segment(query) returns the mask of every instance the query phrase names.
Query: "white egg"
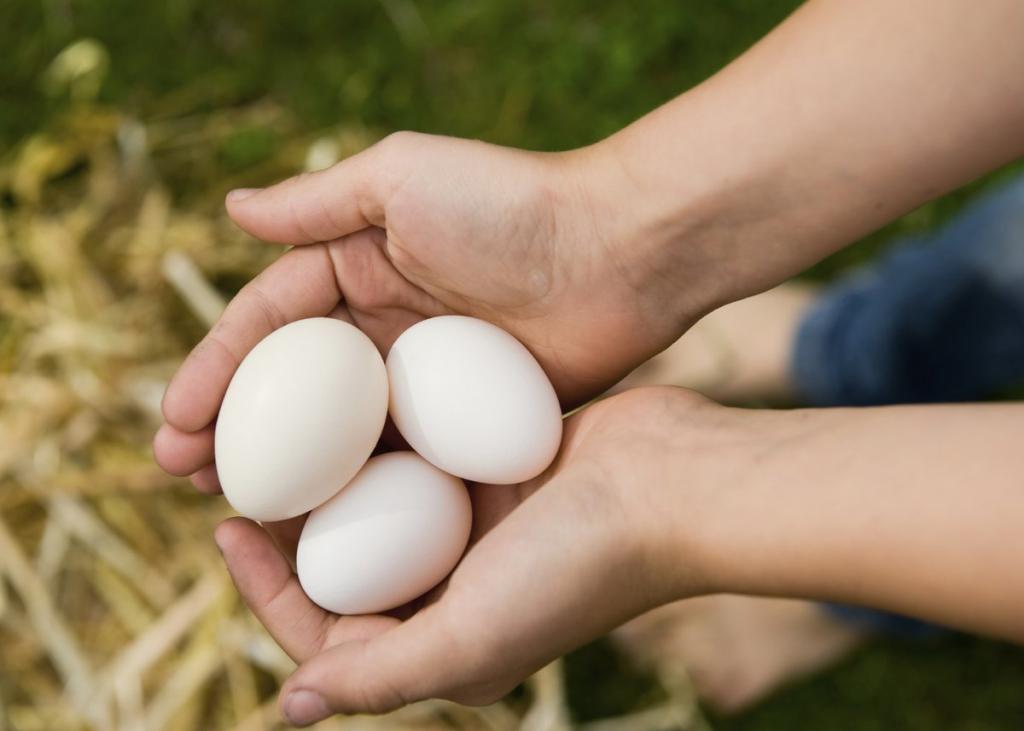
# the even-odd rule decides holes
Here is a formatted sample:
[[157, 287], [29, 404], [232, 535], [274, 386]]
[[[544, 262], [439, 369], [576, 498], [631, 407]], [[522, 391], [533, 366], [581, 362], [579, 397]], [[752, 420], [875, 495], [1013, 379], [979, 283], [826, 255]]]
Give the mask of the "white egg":
[[354, 326], [331, 318], [312, 318], [293, 322], [268, 335], [246, 356], [229, 384], [216, 424], [215, 457], [219, 479], [226, 498], [241, 515], [260, 521], [282, 520], [305, 513], [335, 495], [365, 464], [380, 436], [386, 416], [388, 397], [387, 377], [383, 361], [372, 341]]
[[317, 605], [340, 614], [378, 613], [405, 604], [430, 590], [444, 579], [460, 559], [469, 537], [473, 517], [468, 493], [462, 481], [433, 466], [411, 451], [389, 453], [372, 458], [343, 490], [309, 515], [299, 539], [296, 560], [298, 578], [305, 592]]
[[541, 473], [552, 462], [560, 445], [562, 426], [560, 406], [555, 391], [538, 362], [520, 342], [503, 330], [485, 321], [461, 316], [443, 316], [425, 320], [409, 328], [396, 340], [386, 360], [390, 387], [390, 414], [401, 434], [415, 451], [444, 471], [471, 481], [498, 484], [523, 482]]

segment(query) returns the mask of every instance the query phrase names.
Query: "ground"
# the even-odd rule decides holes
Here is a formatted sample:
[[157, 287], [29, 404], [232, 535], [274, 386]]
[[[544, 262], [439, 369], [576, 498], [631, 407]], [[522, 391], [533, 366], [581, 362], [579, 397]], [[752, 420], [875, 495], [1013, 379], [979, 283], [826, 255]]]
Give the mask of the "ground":
[[[787, 0], [701, 0], [595, 4], [583, 0], [419, 3], [408, 0], [363, 0], [330, 3], [319, 0], [234, 0], [218, 3], [184, 0], [144, 3], [121, 0], [5, 0], [0, 35], [0, 156], [32, 132], [49, 126], [68, 111], [67, 101], [46, 94], [41, 74], [54, 56], [74, 39], [95, 37], [110, 54], [110, 69], [99, 98], [110, 107], [145, 120], [180, 118], [269, 101], [284, 112], [272, 124], [246, 120], [219, 137], [213, 158], [191, 167], [180, 160], [160, 171], [177, 202], [187, 204], [200, 191], [221, 191], [241, 180], [258, 185], [272, 174], [265, 164], [293, 139], [343, 127], [364, 130], [367, 139], [400, 128], [481, 138], [500, 143], [549, 150], [569, 148], [595, 141], [717, 70], [790, 12], [797, 3]], [[1020, 729], [1024, 723], [1024, 652], [994, 642], [951, 636], [922, 643], [886, 641], [862, 650], [833, 671], [784, 692], [742, 717], [711, 720], [715, 728], [753, 730], [801, 728], [856, 729]], [[659, 697], [654, 681], [627, 671], [606, 644], [599, 643], [570, 657], [568, 679], [573, 711], [580, 720], [627, 711]], [[955, 211], [967, 196], [992, 178], [907, 216], [878, 235], [816, 267], [809, 276], [822, 279], [870, 257], [895, 236], [925, 230]]]

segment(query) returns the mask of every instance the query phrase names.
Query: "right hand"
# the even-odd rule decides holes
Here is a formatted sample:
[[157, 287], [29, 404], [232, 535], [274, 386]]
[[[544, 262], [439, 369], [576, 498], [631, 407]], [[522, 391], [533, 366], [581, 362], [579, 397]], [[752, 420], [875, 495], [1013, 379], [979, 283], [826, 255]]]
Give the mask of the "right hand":
[[444, 313], [466, 314], [493, 322], [521, 340], [539, 360], [567, 406], [597, 394], [670, 343], [702, 313], [693, 303], [703, 282], [696, 272], [673, 269], [669, 251], [639, 220], [641, 206], [612, 154], [599, 146], [570, 153], [530, 153], [472, 141], [401, 132], [327, 170], [299, 176], [259, 191], [235, 191], [227, 200], [228, 213], [244, 230], [262, 239], [296, 246], [244, 288], [178, 371], [164, 398], [165, 425], [155, 439], [156, 460], [173, 474], [194, 474], [199, 485], [215, 489], [212, 424], [227, 386], [239, 362], [258, 341], [287, 322], [314, 316], [342, 316], [365, 331], [385, 354], [398, 334], [419, 320]]
[[[421, 599], [390, 614], [337, 616], [311, 603], [291, 568], [299, 520], [262, 527], [244, 518], [230, 518], [215, 534], [231, 576], [244, 600], [280, 645], [300, 666], [280, 691], [282, 711], [290, 722], [304, 726], [334, 713], [382, 713], [425, 698], [443, 698], [469, 704], [493, 703], [536, 669], [644, 611], [671, 600], [717, 590], [720, 573], [705, 571], [707, 526], [716, 524], [720, 465], [729, 465], [728, 474], [748, 458], [747, 444], [771, 444], [772, 431], [752, 427], [744, 413], [726, 409], [680, 388], [638, 389], [593, 404], [568, 418], [559, 457], [540, 477], [517, 485], [470, 485], [474, 526], [468, 549], [448, 579]], [[737, 445], [737, 437], [752, 437]]]

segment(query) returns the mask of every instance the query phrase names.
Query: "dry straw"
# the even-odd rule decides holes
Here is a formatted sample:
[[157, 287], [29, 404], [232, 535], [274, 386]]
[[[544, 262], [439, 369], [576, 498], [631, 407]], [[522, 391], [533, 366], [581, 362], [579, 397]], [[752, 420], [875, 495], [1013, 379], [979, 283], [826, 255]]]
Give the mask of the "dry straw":
[[[281, 111], [267, 104], [205, 115], [156, 118], [144, 124], [88, 102], [89, 93], [76, 95], [71, 111], [6, 154], [0, 170], [0, 348], [0, 727], [19, 731], [269, 729], [281, 726], [274, 704], [276, 688], [294, 667], [238, 601], [211, 539], [212, 528], [228, 513], [222, 500], [198, 497], [184, 481], [167, 477], [152, 462], [149, 443], [159, 420], [159, 400], [169, 377], [185, 353], [223, 307], [223, 295], [211, 282], [244, 280], [264, 266], [276, 253], [244, 237], [218, 212], [222, 191], [244, 181], [224, 179], [199, 183], [187, 199], [173, 202], [154, 171], [173, 168], [183, 175], [215, 155], [220, 140], [242, 125], [290, 126]], [[432, 701], [386, 717], [331, 719], [321, 726], [328, 729], [518, 729], [552, 731], [571, 726], [557, 663], [529, 680], [525, 699], [474, 710]], [[307, 152], [315, 164], [353, 151], [369, 141], [364, 133], [350, 131], [292, 146], [249, 176], [266, 179], [300, 167]], [[596, 730], [684, 727], [690, 723], [686, 703], [590, 726]], [[65, 57], [48, 83], [59, 85], [64, 77], [96, 80]], [[85, 58], [104, 64], [105, 55], [86, 45]]]

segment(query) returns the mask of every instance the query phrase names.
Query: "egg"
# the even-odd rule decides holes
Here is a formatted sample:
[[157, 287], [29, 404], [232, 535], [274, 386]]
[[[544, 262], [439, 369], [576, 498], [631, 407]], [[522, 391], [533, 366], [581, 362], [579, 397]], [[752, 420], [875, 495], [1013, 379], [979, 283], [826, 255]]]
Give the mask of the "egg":
[[228, 386], [215, 427], [215, 465], [225, 497], [241, 515], [260, 521], [282, 520], [305, 513], [332, 497], [362, 468], [376, 446], [386, 418], [388, 398], [387, 376], [383, 360], [371, 340], [351, 324], [331, 318], [310, 318], [287, 324], [260, 341], [243, 360]]
[[441, 316], [418, 322], [400, 335], [391, 348], [386, 362], [390, 388], [390, 415], [401, 434], [414, 450], [441, 470], [468, 480], [496, 484], [510, 484], [525, 481], [541, 473], [553, 460], [559, 448], [562, 431], [561, 411], [557, 395], [542, 368], [525, 346], [508, 333], [487, 321], [461, 316]]
[[458, 562], [468, 542], [472, 520], [470, 498], [462, 481], [436, 468], [413, 452], [403, 451], [374, 456], [342, 491], [309, 514], [299, 539], [296, 558], [297, 575], [304, 592], [321, 607], [339, 614], [377, 613], [400, 606], [424, 594], [443, 580]]

